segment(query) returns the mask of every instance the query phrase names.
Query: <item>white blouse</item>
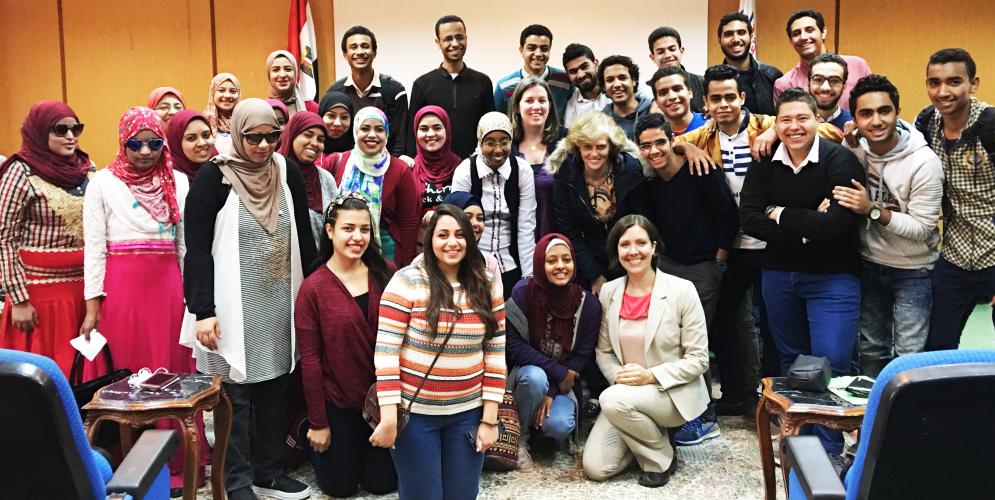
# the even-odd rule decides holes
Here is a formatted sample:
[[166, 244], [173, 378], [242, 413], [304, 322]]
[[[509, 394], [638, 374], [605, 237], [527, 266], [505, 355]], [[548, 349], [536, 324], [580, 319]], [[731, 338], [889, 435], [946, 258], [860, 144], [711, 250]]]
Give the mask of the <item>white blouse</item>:
[[84, 298], [89, 299], [104, 296], [104, 281], [108, 243], [128, 241], [175, 240], [178, 260], [182, 270], [185, 246], [182, 216], [190, 183], [184, 174], [173, 171], [176, 188], [176, 196], [181, 219], [177, 225], [156, 221], [145, 208], [140, 205], [126, 184], [105, 168], [97, 172], [90, 180], [84, 198], [83, 214], [84, 252]]

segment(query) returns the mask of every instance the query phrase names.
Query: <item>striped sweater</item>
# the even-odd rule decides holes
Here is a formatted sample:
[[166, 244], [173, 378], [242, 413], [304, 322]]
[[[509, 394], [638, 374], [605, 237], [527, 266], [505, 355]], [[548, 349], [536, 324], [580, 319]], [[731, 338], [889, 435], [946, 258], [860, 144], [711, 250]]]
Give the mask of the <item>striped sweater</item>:
[[[456, 323], [451, 337], [413, 406], [411, 412], [428, 415], [450, 415], [480, 407], [484, 400], [501, 402], [504, 394], [506, 371], [504, 302], [495, 280], [491, 279], [492, 305], [500, 328], [490, 340], [484, 340], [485, 327], [481, 318], [475, 313], [462, 292], [459, 284], [453, 285], [458, 307], [463, 311]], [[374, 361], [377, 378], [377, 391], [380, 405], [401, 404], [402, 399], [408, 404], [441, 345], [455, 315], [447, 310], [440, 313], [438, 335], [432, 335], [426, 320], [429, 291], [428, 275], [420, 264], [415, 264], [398, 271], [384, 290], [380, 305], [380, 314]]]

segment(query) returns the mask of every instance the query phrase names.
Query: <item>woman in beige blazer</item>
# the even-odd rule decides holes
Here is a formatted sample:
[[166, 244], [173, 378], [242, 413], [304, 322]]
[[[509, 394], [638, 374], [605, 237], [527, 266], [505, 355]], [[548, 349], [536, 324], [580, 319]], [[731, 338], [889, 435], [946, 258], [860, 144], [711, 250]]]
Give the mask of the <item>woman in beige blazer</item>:
[[602, 410], [587, 441], [583, 456], [584, 473], [593, 480], [603, 480], [623, 471], [634, 457], [642, 471], [638, 484], [649, 487], [659, 487], [667, 483], [676, 465], [673, 448], [666, 429], [677, 427], [701, 414], [710, 400], [702, 375], [708, 369], [707, 338], [704, 313], [693, 284], [689, 281], [656, 270], [659, 237], [651, 222], [641, 215], [628, 215], [617, 222], [608, 237], [609, 262], [623, 267], [627, 275], [603, 285], [599, 295], [604, 313], [596, 353], [597, 364], [611, 385], [600, 396]]

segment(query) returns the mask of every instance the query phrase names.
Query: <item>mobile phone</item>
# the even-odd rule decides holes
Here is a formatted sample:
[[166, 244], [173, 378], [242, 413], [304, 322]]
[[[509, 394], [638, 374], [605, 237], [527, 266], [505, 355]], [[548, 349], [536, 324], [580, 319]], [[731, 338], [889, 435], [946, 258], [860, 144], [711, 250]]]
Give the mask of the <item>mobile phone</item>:
[[846, 391], [858, 396], [865, 397], [869, 396], [874, 383], [874, 381], [863, 377], [857, 377], [845, 389]]
[[165, 372], [160, 372], [153, 375], [143, 382], [139, 384], [139, 388], [158, 390], [163, 389], [177, 380], [178, 380], [178, 375], [173, 373]]
[[472, 431], [467, 431], [466, 433], [466, 437], [470, 444], [475, 450], [476, 448], [476, 438], [475, 433], [471, 432]]

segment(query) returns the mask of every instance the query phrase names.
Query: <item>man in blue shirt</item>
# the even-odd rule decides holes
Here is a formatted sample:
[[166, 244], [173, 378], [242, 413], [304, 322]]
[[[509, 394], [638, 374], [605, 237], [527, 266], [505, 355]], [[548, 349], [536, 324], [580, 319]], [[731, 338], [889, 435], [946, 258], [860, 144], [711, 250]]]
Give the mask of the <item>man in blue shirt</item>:
[[548, 84], [552, 93], [551, 97], [558, 116], [564, 116], [567, 101], [571, 94], [572, 88], [570, 80], [564, 70], [548, 66], [553, 37], [551, 31], [543, 25], [534, 24], [526, 27], [520, 34], [520, 46], [519, 50], [524, 62], [524, 67], [498, 80], [494, 90], [494, 101], [496, 110], [503, 113], [507, 113], [510, 98], [520, 82], [527, 76], [531, 75], [545, 80]]
[[653, 91], [655, 104], [661, 111], [674, 135], [677, 136], [694, 130], [706, 123], [705, 117], [700, 113], [691, 111], [692, 92], [687, 84], [688, 74], [679, 67], [666, 67], [657, 70], [648, 83]]

